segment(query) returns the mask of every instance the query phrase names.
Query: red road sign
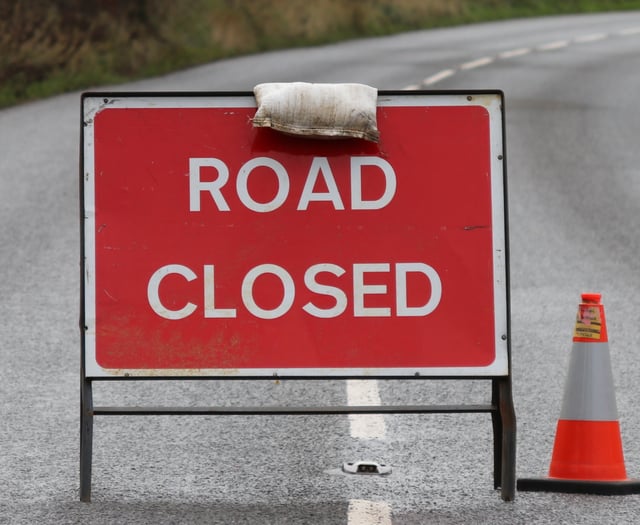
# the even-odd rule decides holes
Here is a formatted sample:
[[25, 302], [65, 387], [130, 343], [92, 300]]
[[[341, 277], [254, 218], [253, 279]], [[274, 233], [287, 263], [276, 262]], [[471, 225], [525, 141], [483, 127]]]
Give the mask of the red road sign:
[[87, 94], [83, 99], [84, 316], [86, 376], [132, 375], [259, 376], [432, 375], [508, 375], [507, 269], [505, 232], [502, 97], [500, 93], [408, 93], [380, 94], [377, 115], [381, 139], [378, 144], [357, 140], [312, 140], [292, 137], [250, 125], [256, 107], [252, 95], [115, 95], [109, 98]]

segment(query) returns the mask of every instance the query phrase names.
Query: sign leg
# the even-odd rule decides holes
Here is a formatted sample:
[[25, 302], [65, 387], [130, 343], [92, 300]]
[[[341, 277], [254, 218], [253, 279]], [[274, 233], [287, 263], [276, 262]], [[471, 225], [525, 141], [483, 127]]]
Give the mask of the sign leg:
[[502, 417], [499, 410], [500, 398], [500, 388], [499, 386], [500, 380], [496, 379], [492, 379], [492, 404], [494, 407], [498, 407], [498, 410], [491, 413], [493, 432], [493, 452], [494, 468], [493, 473], [494, 485], [494, 489], [499, 489], [502, 485], [502, 444], [503, 446], [502, 439], [503, 432]]
[[91, 481], [92, 459], [93, 418], [92, 381], [83, 377], [81, 390], [80, 439], [80, 500], [84, 502], [90, 502], [91, 498]]
[[494, 433], [494, 484], [495, 488], [501, 487], [501, 496], [504, 501], [511, 501], [515, 498], [516, 468], [516, 419], [512, 396], [510, 376], [503, 379], [493, 380], [493, 403], [497, 402], [498, 412], [492, 414]]

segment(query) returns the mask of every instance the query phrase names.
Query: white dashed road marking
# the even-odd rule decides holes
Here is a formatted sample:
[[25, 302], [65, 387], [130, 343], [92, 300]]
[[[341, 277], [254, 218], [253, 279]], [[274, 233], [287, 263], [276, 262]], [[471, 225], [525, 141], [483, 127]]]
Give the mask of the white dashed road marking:
[[[517, 48], [499, 52], [496, 57], [486, 56], [463, 63], [457, 68], [445, 69], [424, 79], [421, 86], [409, 86], [404, 89], [413, 90], [431, 86], [456, 74], [457, 72], [475, 69], [491, 64], [497, 59], [509, 59], [526, 55], [534, 51], [543, 52], [547, 52], [566, 48], [573, 44], [582, 44], [596, 42], [604, 40], [610, 37], [610, 34], [604, 33], [594, 33], [576, 37], [572, 40], [559, 40], [541, 44], [533, 49], [528, 47]], [[630, 27], [618, 31], [614, 35], [626, 37], [640, 34], [640, 27]]]
[[464, 63], [464, 64], [460, 65], [460, 69], [465, 70], [473, 69], [487, 65], [493, 62], [495, 58], [489, 57], [483, 57], [478, 59]]
[[618, 34], [623, 36], [627, 36], [640, 34], [640, 27], [631, 27], [633, 28], [628, 28], [621, 30]]
[[391, 510], [389, 505], [384, 502], [376, 502], [364, 500], [352, 500], [349, 502], [348, 519], [348, 525], [391, 525]]
[[428, 86], [434, 84], [455, 74], [455, 69], [446, 69], [435, 74], [427, 78], [423, 82], [423, 84]]
[[574, 39], [573, 42], [578, 43], [589, 43], [604, 40], [609, 36], [605, 33], [596, 33], [598, 34], [593, 34], [581, 36]]
[[[351, 437], [359, 439], [373, 440], [377, 439], [380, 440], [385, 438], [386, 434], [386, 428], [384, 416], [380, 414], [350, 414], [349, 417]], [[349, 406], [380, 406], [381, 404], [377, 381], [373, 380], [347, 380], [347, 401]]]
[[550, 43], [543, 44], [537, 47], [537, 50], [542, 51], [550, 51], [560, 49], [568, 46], [569, 45], [569, 41], [565, 40], [559, 40], [561, 41], [548, 42]]
[[517, 48], [519, 49], [515, 49], [502, 52], [497, 56], [502, 59], [506, 59], [523, 56], [531, 52], [531, 48]]
[[[385, 502], [376, 502], [354, 499], [349, 502], [347, 525], [391, 525], [391, 506]], [[386, 427], [384, 417], [379, 414], [349, 414], [350, 434], [353, 438], [367, 440], [384, 439], [386, 435]], [[380, 406], [381, 402], [377, 380], [347, 380], [347, 401], [349, 406]]]

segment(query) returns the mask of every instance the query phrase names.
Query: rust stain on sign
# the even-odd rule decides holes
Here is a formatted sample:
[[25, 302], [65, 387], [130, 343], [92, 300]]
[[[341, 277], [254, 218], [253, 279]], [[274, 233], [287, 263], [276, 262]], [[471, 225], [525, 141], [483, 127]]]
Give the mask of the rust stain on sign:
[[487, 225], [470, 225], [462, 227], [464, 228], [462, 229], [466, 231], [471, 231], [479, 229], [487, 229], [491, 226]]

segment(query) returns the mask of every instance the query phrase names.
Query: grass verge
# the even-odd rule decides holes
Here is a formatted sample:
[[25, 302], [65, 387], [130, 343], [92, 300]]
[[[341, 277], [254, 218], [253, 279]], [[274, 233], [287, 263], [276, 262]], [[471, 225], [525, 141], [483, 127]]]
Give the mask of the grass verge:
[[518, 17], [640, 8], [640, 0], [456, 0], [180, 0], [91, 0], [0, 0], [0, 107], [67, 91], [152, 76], [222, 58], [280, 48], [322, 44], [350, 38], [385, 35], [403, 31]]

